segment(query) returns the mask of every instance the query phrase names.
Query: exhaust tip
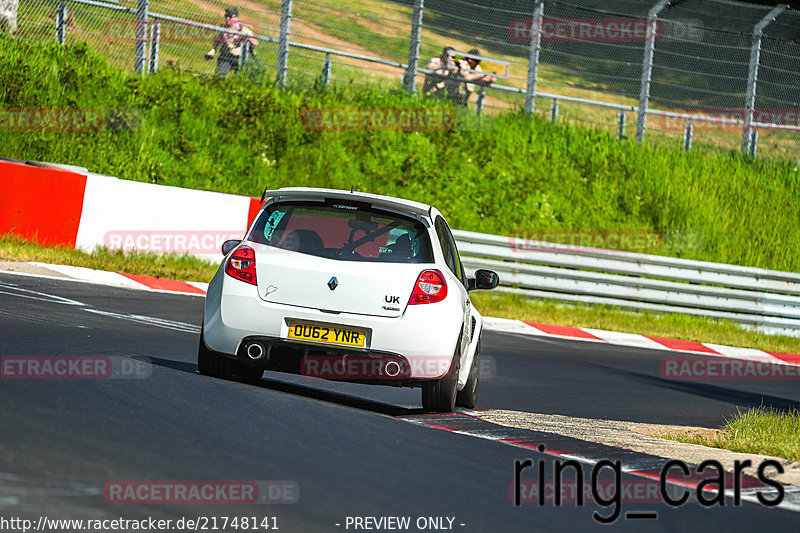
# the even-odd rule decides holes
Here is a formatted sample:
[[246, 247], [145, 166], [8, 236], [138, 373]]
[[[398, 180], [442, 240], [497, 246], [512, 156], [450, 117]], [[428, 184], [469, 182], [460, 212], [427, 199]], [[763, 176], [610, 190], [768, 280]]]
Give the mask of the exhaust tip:
[[246, 349], [246, 352], [249, 358], [253, 360], [261, 360], [264, 356], [264, 348], [260, 344], [256, 343], [249, 344]]
[[393, 361], [389, 361], [384, 368], [386, 374], [391, 377], [395, 377], [399, 374], [401, 370], [400, 366], [397, 362]]

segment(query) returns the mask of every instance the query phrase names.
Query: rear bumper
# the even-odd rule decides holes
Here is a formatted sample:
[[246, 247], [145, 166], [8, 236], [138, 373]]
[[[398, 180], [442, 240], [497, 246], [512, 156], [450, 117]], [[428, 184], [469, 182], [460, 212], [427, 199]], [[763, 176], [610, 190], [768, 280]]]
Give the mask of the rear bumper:
[[426, 373], [425, 369], [414, 368], [415, 362], [399, 354], [372, 350], [358, 351], [335, 347], [324, 347], [283, 340], [278, 338], [255, 335], [243, 339], [235, 355], [229, 356], [246, 365], [260, 369], [288, 373], [329, 380], [395, 386], [418, 386], [428, 379], [423, 377]]
[[[328, 312], [267, 302], [258, 297], [256, 287], [231, 278], [219, 270], [209, 286], [204, 319], [204, 338], [209, 349], [235, 358], [249, 365], [265, 369], [308, 375], [318, 372], [318, 377], [368, 383], [395, 384], [413, 384], [444, 377], [450, 369], [463, 318], [459, 307], [446, 300], [435, 304], [409, 306], [401, 317], [392, 318]], [[364, 329], [368, 332], [368, 345], [363, 349], [326, 345], [314, 345], [287, 340], [289, 320]], [[263, 358], [254, 360], [245, 352], [250, 343], [262, 343], [265, 354]], [[396, 376], [386, 374], [386, 364], [394, 362], [401, 370]], [[398, 369], [390, 364], [389, 374], [393, 374]], [[356, 369], [359, 365], [365, 369], [362, 373]], [[344, 362], [352, 365], [343, 370]]]

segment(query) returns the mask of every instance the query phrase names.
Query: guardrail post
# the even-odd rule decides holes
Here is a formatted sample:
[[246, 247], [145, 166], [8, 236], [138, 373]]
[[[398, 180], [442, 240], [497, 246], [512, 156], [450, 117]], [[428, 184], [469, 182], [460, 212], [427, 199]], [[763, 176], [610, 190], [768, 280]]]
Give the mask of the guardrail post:
[[741, 148], [745, 154], [755, 153], [750, 148], [750, 144], [752, 136], [752, 120], [755, 104], [757, 82], [760, 59], [761, 43], [764, 29], [784, 11], [789, 6], [783, 5], [779, 5], [774, 8], [754, 26], [753, 33], [753, 40], [751, 48], [748, 77]]
[[553, 100], [550, 107], [550, 122], [555, 122], [558, 120], [559, 110], [559, 104], [557, 99], [553, 99]]
[[542, 25], [544, 8], [544, 0], [537, 0], [534, 7], [534, 11], [531, 26], [531, 36], [529, 60], [527, 79], [525, 105], [525, 112], [529, 114], [533, 113], [535, 109], [536, 88], [538, 75], [538, 69], [541, 46]]
[[56, 40], [62, 47], [65, 43], [66, 23], [67, 18], [66, 5], [66, 0], [61, 0], [57, 9], [56, 14]]
[[655, 42], [658, 30], [658, 14], [669, 4], [669, 0], [660, 0], [654, 7], [649, 10], [647, 28], [643, 66], [641, 79], [640, 94], [637, 121], [637, 130], [636, 137], [638, 144], [643, 142], [646, 125], [646, 119], [649, 100]]
[[323, 63], [322, 76], [322, 84], [326, 87], [330, 85], [331, 79], [331, 75], [332, 63], [330, 53], [326, 53], [325, 59]]
[[250, 44], [249, 40], [245, 40], [242, 46], [242, 51], [239, 57], [239, 66], [242, 70], [247, 64], [248, 59], [250, 54], [250, 48], [251, 44]]
[[155, 20], [151, 26], [150, 39], [150, 54], [149, 73], [156, 73], [158, 68], [160, 41], [160, 21]]
[[134, 69], [136, 73], [141, 73], [145, 71], [147, 56], [147, 39], [148, 41], [147, 31], [149, 7], [149, 0], [138, 0], [136, 33], [135, 50], [135, 62]]
[[287, 81], [289, 50], [289, 44], [292, 9], [292, 0], [282, 0], [281, 9], [281, 14], [279, 40], [277, 63], [277, 85], [281, 86], [285, 86]]
[[626, 115], [625, 111], [620, 110], [618, 116], [618, 129], [617, 138], [621, 140], [624, 138], [626, 123]]
[[693, 137], [693, 125], [690, 119], [687, 123], [684, 134], [684, 138], [683, 147], [686, 152], [690, 151], [692, 143]]
[[482, 114], [484, 106], [485, 100], [485, 93], [482, 89], [477, 95], [476, 104], [476, 114], [480, 116]]
[[418, 68], [421, 33], [424, 9], [424, 0], [415, 0], [414, 8], [412, 18], [412, 23], [409, 50], [408, 65], [403, 78], [403, 84], [410, 93], [415, 91], [416, 80]]

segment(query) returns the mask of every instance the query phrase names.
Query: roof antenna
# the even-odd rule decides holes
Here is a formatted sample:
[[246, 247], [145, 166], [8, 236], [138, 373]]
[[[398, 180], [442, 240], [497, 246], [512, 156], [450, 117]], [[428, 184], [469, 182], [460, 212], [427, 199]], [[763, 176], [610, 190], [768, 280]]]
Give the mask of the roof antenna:
[[353, 186], [351, 183], [351, 191], [350, 191], [352, 195], [353, 191]]
[[266, 198], [267, 193], [269, 189], [269, 185], [265, 186], [264, 192], [262, 194], [261, 199], [261, 203], [263, 203]]

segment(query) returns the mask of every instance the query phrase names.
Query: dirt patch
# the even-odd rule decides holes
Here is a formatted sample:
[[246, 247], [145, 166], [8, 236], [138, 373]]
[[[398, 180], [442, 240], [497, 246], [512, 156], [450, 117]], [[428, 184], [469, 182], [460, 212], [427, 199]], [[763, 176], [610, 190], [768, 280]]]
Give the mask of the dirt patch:
[[580, 418], [557, 415], [538, 414], [504, 410], [488, 410], [475, 414], [480, 418], [501, 425], [523, 429], [547, 432], [588, 441], [622, 448], [669, 459], [677, 459], [692, 464], [698, 464], [705, 460], [713, 459], [719, 461], [727, 471], [732, 469], [735, 461], [750, 460], [755, 467], [742, 470], [745, 474], [756, 477], [758, 465], [765, 460], [772, 459], [779, 461], [784, 469], [784, 474], [773, 474], [773, 469], [766, 470], [768, 477], [792, 485], [800, 486], [800, 462], [761, 455], [740, 453], [722, 449], [678, 442], [654, 436], [664, 434], [713, 437], [719, 434], [720, 430], [709, 428], [648, 424], [609, 420]]
[[68, 278], [70, 277], [53, 270], [52, 270], [25, 262], [0, 261], [0, 271], [5, 272], [15, 272], [34, 275], [44, 275], [54, 277]]
[[660, 437], [664, 435], [669, 435], [674, 437], [690, 439], [700, 438], [710, 440], [714, 440], [720, 437], [724, 433], [723, 430], [698, 427], [662, 425], [650, 424], [627, 424], [632, 431], [645, 435], [653, 437]]

